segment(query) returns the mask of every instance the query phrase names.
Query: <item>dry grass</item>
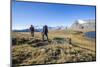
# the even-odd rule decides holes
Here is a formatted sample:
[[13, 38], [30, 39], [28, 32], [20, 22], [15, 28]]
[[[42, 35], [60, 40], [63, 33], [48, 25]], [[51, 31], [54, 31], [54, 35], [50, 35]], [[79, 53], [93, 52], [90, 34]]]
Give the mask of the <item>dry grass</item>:
[[[74, 31], [67, 31], [61, 30], [63, 31], [58, 30], [60, 31], [50, 31], [49, 34], [49, 42], [44, 43], [43, 41], [42, 43], [42, 40], [41, 33], [36, 32], [34, 38], [31, 37], [30, 33], [24, 32], [25, 33], [21, 32], [12, 32], [12, 36], [16, 38], [18, 42], [18, 43], [13, 45], [12, 48], [12, 58], [13, 64], [18, 65], [23, 65], [40, 64], [46, 64], [59, 63], [76, 62], [81, 62], [90, 61], [94, 61], [96, 60], [95, 47], [95, 40], [88, 40], [87, 38], [83, 36], [83, 33], [78, 32], [78, 33]], [[63, 38], [64, 38], [66, 41], [69, 36], [72, 40], [72, 44], [66, 43], [68, 42], [63, 41], [64, 43], [60, 42], [62, 43], [56, 43], [54, 39], [55, 38], [60, 38], [62, 42]], [[39, 45], [36, 44], [38, 43]], [[23, 42], [20, 42], [21, 41]]]

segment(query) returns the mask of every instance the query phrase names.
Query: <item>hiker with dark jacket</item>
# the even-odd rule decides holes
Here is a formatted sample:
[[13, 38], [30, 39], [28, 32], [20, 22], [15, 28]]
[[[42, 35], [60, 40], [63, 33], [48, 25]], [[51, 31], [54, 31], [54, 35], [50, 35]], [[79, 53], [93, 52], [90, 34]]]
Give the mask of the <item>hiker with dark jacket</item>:
[[43, 30], [42, 35], [44, 41], [44, 37], [45, 35], [48, 41], [48, 26], [46, 24], [44, 27], [43, 25]]
[[31, 36], [34, 37], [34, 26], [32, 25], [30, 26]]

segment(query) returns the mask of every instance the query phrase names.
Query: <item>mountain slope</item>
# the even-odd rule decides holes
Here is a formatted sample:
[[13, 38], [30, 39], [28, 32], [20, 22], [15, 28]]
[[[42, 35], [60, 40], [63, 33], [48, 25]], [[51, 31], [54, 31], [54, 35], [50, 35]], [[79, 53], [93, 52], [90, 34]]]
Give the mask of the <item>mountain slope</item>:
[[78, 20], [76, 21], [71, 25], [70, 29], [77, 30], [95, 30], [96, 24], [95, 25], [95, 20], [80, 20], [82, 21]]

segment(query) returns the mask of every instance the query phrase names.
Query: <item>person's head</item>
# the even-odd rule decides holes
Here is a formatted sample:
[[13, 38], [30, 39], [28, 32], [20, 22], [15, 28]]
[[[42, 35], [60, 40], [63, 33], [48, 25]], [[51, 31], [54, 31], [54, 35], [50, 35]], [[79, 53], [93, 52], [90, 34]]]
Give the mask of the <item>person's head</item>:
[[48, 26], [46, 25], [45, 25], [46, 27]]
[[33, 25], [30, 26], [33, 27]]

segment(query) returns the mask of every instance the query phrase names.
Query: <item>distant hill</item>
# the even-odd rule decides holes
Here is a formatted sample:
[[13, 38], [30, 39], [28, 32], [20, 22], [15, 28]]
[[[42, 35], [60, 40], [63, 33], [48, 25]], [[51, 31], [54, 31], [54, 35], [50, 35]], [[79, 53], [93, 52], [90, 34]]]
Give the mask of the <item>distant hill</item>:
[[[61, 26], [57, 26], [55, 27], [48, 27], [48, 30], [60, 30], [67, 29], [67, 27]], [[12, 30], [15, 32], [30, 32], [30, 30], [28, 29], [23, 29], [19, 30]], [[42, 32], [42, 28], [37, 28], [36, 27], [35, 32]]]
[[[30, 32], [30, 30], [28, 29], [24, 29], [20, 30], [13, 30], [13, 32]], [[42, 29], [35, 29], [35, 32], [42, 32]]]
[[77, 30], [95, 30], [96, 24], [95, 25], [95, 20], [77, 20], [71, 25], [70, 29]]
[[58, 26], [54, 27], [48, 27], [48, 30], [62, 30], [67, 29], [67, 26]]

